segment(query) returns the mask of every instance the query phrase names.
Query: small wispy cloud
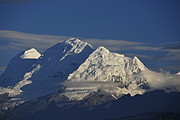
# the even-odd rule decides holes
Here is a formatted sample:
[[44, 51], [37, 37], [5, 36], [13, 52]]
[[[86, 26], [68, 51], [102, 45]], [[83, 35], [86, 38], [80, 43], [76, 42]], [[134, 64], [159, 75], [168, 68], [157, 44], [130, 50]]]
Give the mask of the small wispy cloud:
[[162, 69], [168, 71], [175, 70], [179, 70], [180, 72], [180, 63], [177, 63], [172, 65], [168, 65], [158, 66]]
[[179, 51], [180, 49], [180, 45], [173, 45], [169, 46], [165, 46], [161, 48], [161, 50], [174, 51]]
[[165, 42], [161, 44], [164, 44], [166, 45], [171, 44], [180, 44], [180, 41], [177, 41], [173, 42]]
[[0, 66], [0, 75], [5, 71], [6, 67], [4, 67]]
[[120, 40], [104, 39], [93, 39], [87, 38], [89, 39], [84, 38], [86, 39], [82, 39], [84, 40], [91, 44], [96, 48], [96, 47], [103, 46], [107, 48], [111, 51], [121, 51], [125, 50], [130, 47], [138, 45], [143, 45], [146, 43], [136, 42], [124, 40]]
[[167, 54], [155, 57], [154, 58], [154, 59], [159, 60], [177, 60], [175, 61], [180, 60], [180, 51], [176, 52], [170, 52]]
[[124, 40], [120, 40], [106, 39], [89, 39], [91, 38], [85, 40], [88, 41], [90, 43], [100, 45], [107, 45], [107, 44], [111, 46], [117, 45], [116, 44], [121, 46], [128, 45], [141, 45], [145, 43], [137, 42], [130, 41]]
[[0, 71], [3, 71], [7, 68], [5, 67], [0, 66]]
[[180, 60], [180, 45], [173, 45], [169, 46], [165, 46], [160, 48], [161, 51], [164, 51], [169, 52], [167, 54], [163, 56], [159, 56], [155, 57], [155, 59], [168, 60]]
[[14, 31], [6, 30], [0, 30], [0, 38], [2, 41], [6, 41], [8, 43], [5, 45], [0, 45], [0, 50], [24, 50], [28, 48], [34, 47], [41, 51], [42, 51], [46, 49], [52, 45], [53, 45], [59, 42], [69, 38], [70, 37], [62, 36], [56, 36], [48, 35], [32, 34], [26, 33]]
[[140, 50], [143, 51], [141, 50], [146, 51], [159, 51], [161, 47], [157, 47], [149, 46], [135, 46], [127, 48], [130, 50]]
[[154, 59], [152, 58], [154, 57], [150, 56], [141, 54], [133, 53], [124, 53], [125, 55], [130, 56], [136, 56], [142, 58]]
[[150, 71], [146, 70], [148, 71], [143, 71], [139, 74], [138, 75], [138, 76], [142, 76], [145, 77], [150, 86], [152, 90], [165, 90], [169, 92], [170, 91], [180, 91], [180, 77], [179, 75], [175, 75], [171, 74], [168, 72], [158, 72], [160, 73], [156, 72]]

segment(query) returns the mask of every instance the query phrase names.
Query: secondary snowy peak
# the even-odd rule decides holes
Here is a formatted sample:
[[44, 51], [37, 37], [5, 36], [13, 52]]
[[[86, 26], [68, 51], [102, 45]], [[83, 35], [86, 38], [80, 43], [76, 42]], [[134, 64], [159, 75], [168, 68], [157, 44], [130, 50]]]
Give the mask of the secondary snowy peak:
[[36, 49], [32, 48], [31, 49], [21, 52], [13, 58], [12, 58], [7, 67], [5, 71], [1, 74], [0, 79], [0, 86], [6, 87], [15, 85], [17, 83], [23, 79], [24, 74], [32, 70], [34, 65], [39, 61], [39, 58], [41, 55]]
[[31, 48], [31, 49], [24, 51], [24, 53], [19, 57], [22, 59], [38, 59], [41, 55], [35, 48]]
[[142, 71], [143, 70], [147, 70], [149, 68], [146, 68], [144, 64], [135, 56], [133, 59], [133, 64], [137, 65], [140, 70]]

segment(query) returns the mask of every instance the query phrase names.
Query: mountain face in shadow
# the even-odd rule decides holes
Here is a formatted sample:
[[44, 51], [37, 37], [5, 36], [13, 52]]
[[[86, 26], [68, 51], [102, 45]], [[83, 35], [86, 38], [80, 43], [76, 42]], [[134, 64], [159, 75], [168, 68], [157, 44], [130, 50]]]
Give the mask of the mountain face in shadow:
[[56, 119], [69, 120], [75, 119], [82, 120], [99, 120], [116, 119], [125, 116], [136, 115], [136, 114], [152, 112], [173, 112], [180, 113], [180, 93], [174, 92], [170, 93], [166, 93], [162, 91], [153, 91], [155, 92], [150, 92], [146, 93], [143, 95], [137, 95], [133, 97], [129, 95], [122, 96], [122, 97], [117, 100], [114, 100], [111, 96], [98, 94], [98, 93], [91, 95], [85, 99], [81, 101], [69, 101], [69, 99], [65, 96], [60, 96], [59, 93], [54, 94], [43, 97], [30, 101], [26, 102], [23, 104], [5, 113], [2, 117], [2, 119], [11, 120], [38, 120], [36, 119], [49, 120], [51, 119], [56, 120]]

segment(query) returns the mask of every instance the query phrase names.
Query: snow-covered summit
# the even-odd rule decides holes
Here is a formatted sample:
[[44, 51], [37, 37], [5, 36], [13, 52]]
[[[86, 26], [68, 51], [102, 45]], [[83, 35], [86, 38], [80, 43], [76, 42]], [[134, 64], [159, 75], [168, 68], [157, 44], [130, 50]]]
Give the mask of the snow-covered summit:
[[[124, 55], [115, 53], [111, 53], [109, 50], [104, 47], [101, 46], [98, 48], [91, 54], [90, 55], [83, 64], [81, 64], [77, 70], [67, 78], [75, 81], [80, 80], [81, 77], [83, 81], [84, 80], [90, 80], [90, 79], [95, 80], [105, 81], [109, 81], [107, 77], [106, 78], [102, 78], [100, 77], [107, 76], [109, 75], [107, 74], [115, 74], [119, 73], [122, 75], [120, 75], [121, 77], [131, 75], [134, 73], [137, 73], [144, 70], [148, 70], [147, 69], [141, 61], [136, 57], [133, 58], [133, 59], [129, 57], [125, 57]], [[97, 78], [92, 77], [92, 76], [96, 76]], [[80, 75], [77, 79], [76, 75], [77, 76]], [[90, 78], [88, 79], [87, 78], [88, 76]], [[75, 75], [74, 77], [73, 75], [73, 74]], [[82, 77], [85, 76], [87, 77]], [[84, 73], [81, 73], [82, 72]]]
[[59, 73], [64, 73], [66, 77], [69, 73], [70, 73], [77, 69], [80, 64], [85, 61], [85, 60], [93, 51], [93, 50], [92, 46], [87, 43], [75, 38], [71, 38], [62, 42], [57, 43], [57, 44], [47, 49], [43, 54], [41, 58], [42, 62], [40, 63], [43, 67], [44, 71], [48, 71], [49, 76], [55, 76], [51, 74], [55, 74], [61, 72]]
[[89, 94], [95, 92], [100, 88], [114, 96], [120, 96], [123, 94], [131, 94], [132, 96], [137, 94], [141, 94], [145, 91], [141, 89], [140, 90], [140, 86], [146, 84], [146, 80], [142, 78], [135, 78], [134, 75], [141, 72], [142, 71], [147, 70], [147, 69], [141, 61], [136, 57], [132, 58], [124, 56], [125, 55], [115, 53], [111, 53], [109, 50], [104, 47], [101, 46], [98, 48], [91, 54], [89, 56], [84, 63], [81, 64], [78, 69], [68, 76], [68, 81], [64, 84], [67, 85], [64, 95], [65, 95], [71, 99], [75, 100], [79, 100], [82, 99]]
[[24, 53], [19, 57], [22, 59], [38, 59], [41, 55], [35, 48], [31, 48], [31, 49], [24, 51]]
[[96, 50], [96, 52], [103, 52], [107, 53], [110, 52], [108, 49], [102, 46], [99, 46]]
[[93, 49], [91, 45], [86, 42], [84, 42], [76, 38], [70, 38], [70, 39], [60, 42], [53, 46], [47, 49], [43, 54], [43, 59], [49, 59], [47, 60], [53, 59], [60, 60], [60, 61], [64, 59], [66, 57], [70, 55], [77, 54], [81, 53], [83, 50], [91, 51]]
[[76, 38], [70, 38], [70, 39], [63, 41], [66, 43], [64, 44], [69, 44], [70, 45], [74, 47], [72, 48], [76, 48], [74, 52], [77, 53], [81, 52], [81, 51], [84, 47], [88, 45], [89, 46], [92, 48], [92, 46], [86, 42], [84, 42]]

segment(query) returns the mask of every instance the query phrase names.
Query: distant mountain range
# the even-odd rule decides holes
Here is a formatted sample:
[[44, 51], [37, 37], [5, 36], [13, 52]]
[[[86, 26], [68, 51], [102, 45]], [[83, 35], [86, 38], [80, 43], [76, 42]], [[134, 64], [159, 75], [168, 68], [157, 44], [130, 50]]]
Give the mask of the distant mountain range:
[[[180, 105], [176, 100], [180, 100], [180, 78], [179, 74], [173, 75], [169, 73], [159, 73], [149, 70], [136, 56], [133, 58], [124, 56], [123, 54], [113, 53], [104, 47], [101, 46], [95, 49], [89, 44], [80, 40], [75, 38], [72, 38], [59, 43], [49, 48], [43, 53], [41, 54], [34, 48], [21, 52], [11, 60], [6, 69], [0, 76], [0, 102], [1, 114], [3, 119], [32, 119], [34, 118], [39, 119], [49, 119], [55, 117], [51, 119], [58, 119], [59, 116], [62, 119], [69, 119], [78, 118], [78, 112], [82, 112], [82, 116], [78, 119], [88, 119], [86, 120], [116, 118], [127, 115], [133, 115], [145, 112], [160, 111], [175, 112], [180, 110], [176, 105]], [[175, 108], [167, 108], [168, 102], [170, 106]], [[151, 92], [155, 90], [163, 90], [166, 92], [160, 91]]]

